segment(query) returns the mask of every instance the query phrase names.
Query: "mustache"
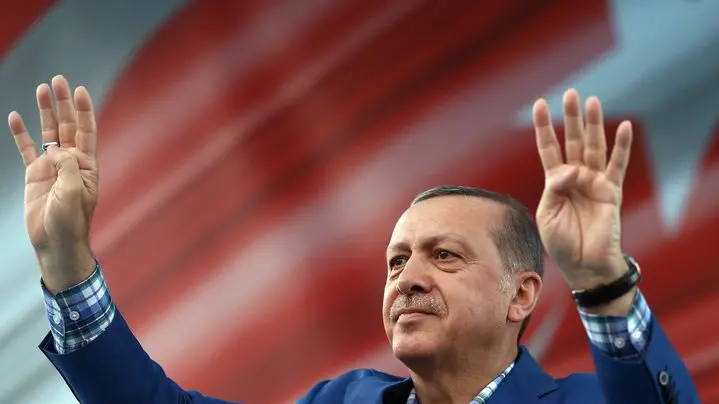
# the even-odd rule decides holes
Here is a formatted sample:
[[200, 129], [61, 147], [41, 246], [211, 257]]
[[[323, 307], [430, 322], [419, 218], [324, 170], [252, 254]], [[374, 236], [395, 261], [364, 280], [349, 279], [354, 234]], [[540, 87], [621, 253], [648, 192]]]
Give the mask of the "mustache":
[[416, 294], [412, 295], [399, 295], [394, 302], [390, 310], [390, 318], [395, 321], [398, 319], [402, 311], [409, 310], [414, 310], [430, 314], [441, 315], [446, 312], [444, 305], [434, 297], [428, 294]]

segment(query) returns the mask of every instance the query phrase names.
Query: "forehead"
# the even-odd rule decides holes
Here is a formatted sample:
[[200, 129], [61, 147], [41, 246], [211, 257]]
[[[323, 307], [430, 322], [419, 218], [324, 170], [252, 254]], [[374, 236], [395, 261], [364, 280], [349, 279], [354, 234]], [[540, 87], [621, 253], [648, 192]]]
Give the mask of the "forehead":
[[397, 243], [410, 243], [414, 241], [448, 235], [461, 238], [466, 242], [485, 240], [489, 235], [489, 229], [501, 226], [504, 210], [500, 203], [484, 198], [452, 195], [436, 197], [417, 203], [406, 210], [396, 223], [390, 242], [390, 246]]

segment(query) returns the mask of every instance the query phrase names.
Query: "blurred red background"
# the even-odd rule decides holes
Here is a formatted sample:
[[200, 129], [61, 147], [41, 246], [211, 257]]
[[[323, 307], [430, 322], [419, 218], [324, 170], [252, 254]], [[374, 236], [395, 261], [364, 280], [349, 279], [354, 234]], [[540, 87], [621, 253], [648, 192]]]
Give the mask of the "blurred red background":
[[[719, 301], [714, 295], [719, 196], [718, 57], [704, 50], [719, 43], [719, 28], [707, 15], [718, 9], [709, 2], [666, 2], [651, 12], [632, 2], [590, 0], [579, 4], [568, 0], [483, 2], [394, 2], [369, 0], [247, 1], [208, 0], [150, 5], [81, 6], [49, 1], [7, 2], [18, 15], [0, 33], [6, 71], [35, 78], [12, 64], [31, 23], [39, 31], [52, 13], [61, 13], [70, 40], [87, 41], [56, 68], [38, 52], [44, 71], [67, 74], [72, 84], [86, 84], [99, 100], [102, 174], [101, 201], [94, 225], [93, 241], [118, 305], [146, 348], [182, 386], [229, 399], [271, 403], [298, 398], [310, 384], [353, 367], [374, 367], [401, 373], [406, 371], [392, 357], [381, 326], [380, 307], [385, 274], [383, 251], [394, 222], [417, 192], [442, 183], [466, 184], [506, 192], [533, 208], [544, 184], [526, 108], [536, 96], [548, 96], [557, 118], [561, 112], [558, 93], [573, 85], [584, 95], [597, 94], [605, 102], [609, 134], [623, 118], [633, 120], [636, 137], [623, 208], [625, 249], [637, 259], [646, 274], [642, 288], [658, 318], [691, 369], [706, 402], [718, 401], [719, 351], [714, 320]], [[586, 338], [564, 284], [550, 267], [546, 290], [525, 342], [553, 375], [592, 369]], [[48, 369], [40, 367], [12, 386], [0, 386], [0, 397], [37, 397], [17, 386], [48, 383]], [[103, 44], [70, 22], [81, 21], [82, 14], [107, 42]], [[104, 18], [144, 15], [102, 28]], [[18, 90], [30, 96], [39, 78]]]

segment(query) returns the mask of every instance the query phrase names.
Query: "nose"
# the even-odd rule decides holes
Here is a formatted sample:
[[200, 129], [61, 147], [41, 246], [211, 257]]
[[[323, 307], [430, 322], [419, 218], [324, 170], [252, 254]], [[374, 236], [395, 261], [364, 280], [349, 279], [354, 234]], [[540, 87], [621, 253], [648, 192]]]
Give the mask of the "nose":
[[398, 277], [396, 285], [397, 291], [401, 294], [407, 295], [428, 293], [432, 288], [432, 282], [431, 273], [425, 262], [422, 261], [420, 257], [412, 256], [408, 260]]

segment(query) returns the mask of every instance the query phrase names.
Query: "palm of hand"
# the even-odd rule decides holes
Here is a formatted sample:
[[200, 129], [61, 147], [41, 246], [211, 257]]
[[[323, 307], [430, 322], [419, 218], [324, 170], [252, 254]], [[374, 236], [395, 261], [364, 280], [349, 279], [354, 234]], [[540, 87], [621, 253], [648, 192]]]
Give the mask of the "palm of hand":
[[[536, 215], [539, 229], [544, 239], [551, 240], [547, 245], [548, 253], [555, 259], [559, 266], [592, 269], [601, 265], [605, 257], [621, 254], [621, 249], [615, 250], [620, 244], [619, 220], [620, 190], [601, 173], [593, 172], [584, 167], [579, 167], [576, 188], [565, 195], [556, 195], [557, 203], [540, 205]], [[569, 166], [563, 166], [562, 171], [575, 169]]]
[[[75, 181], [69, 181], [64, 178], [58, 178], [58, 170], [47, 154], [40, 156], [26, 168], [25, 205], [25, 217], [26, 225], [31, 242], [37, 249], [47, 244], [49, 240], [57, 238], [76, 239], [83, 236], [89, 225], [88, 221], [93, 211], [97, 197], [96, 193], [97, 175], [96, 165], [92, 158], [75, 147], [63, 149], [78, 165], [82, 187], [78, 189]], [[71, 214], [69, 210], [79, 208], [87, 214], [79, 217]]]
[[537, 224], [545, 247], [571, 285], [580, 289], [584, 284], [594, 284], [596, 279], [609, 279], [617, 276], [611, 269], [617, 267], [616, 263], [623, 260], [620, 236], [621, 230], [620, 213], [623, 179], [628, 162], [631, 143], [631, 126], [627, 123], [620, 124], [610, 162], [606, 162], [606, 147], [600, 106], [598, 100], [591, 98], [587, 101], [587, 112], [588, 124], [584, 127], [579, 111], [579, 102], [577, 93], [570, 89], [565, 95], [564, 103], [566, 140], [565, 145], [566, 163], [552, 126], [548, 108], [542, 99], [535, 104], [534, 117], [538, 148], [545, 171], [545, 189], [536, 212]]

